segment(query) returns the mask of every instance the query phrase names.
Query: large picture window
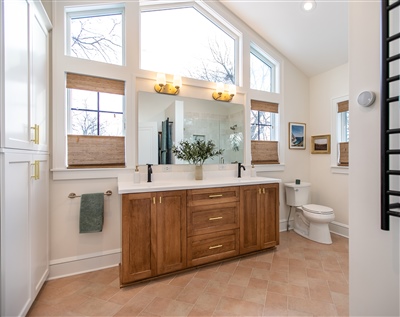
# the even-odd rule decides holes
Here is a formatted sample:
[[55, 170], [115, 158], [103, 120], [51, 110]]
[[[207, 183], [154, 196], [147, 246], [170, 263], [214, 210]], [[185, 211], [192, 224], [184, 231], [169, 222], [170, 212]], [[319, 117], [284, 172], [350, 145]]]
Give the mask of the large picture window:
[[236, 68], [237, 62], [237, 36], [225, 26], [220, 23], [199, 8], [189, 7], [151, 10], [147, 7], [143, 7], [141, 15], [141, 53], [140, 68], [147, 70], [172, 74], [179, 74], [186, 77], [214, 82], [220, 82], [228, 84], [236, 84], [237, 72]]

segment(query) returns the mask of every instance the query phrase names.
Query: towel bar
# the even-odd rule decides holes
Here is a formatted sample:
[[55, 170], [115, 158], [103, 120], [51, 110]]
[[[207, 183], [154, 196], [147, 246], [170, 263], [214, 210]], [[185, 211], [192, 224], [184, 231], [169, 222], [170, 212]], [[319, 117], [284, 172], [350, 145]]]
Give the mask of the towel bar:
[[[74, 194], [76, 193], [71, 193], [68, 195], [68, 198], [74, 199], [72, 198], [82, 197], [79, 195]], [[107, 196], [111, 196], [112, 195], [112, 191], [110, 190], [108, 190], [103, 194]]]

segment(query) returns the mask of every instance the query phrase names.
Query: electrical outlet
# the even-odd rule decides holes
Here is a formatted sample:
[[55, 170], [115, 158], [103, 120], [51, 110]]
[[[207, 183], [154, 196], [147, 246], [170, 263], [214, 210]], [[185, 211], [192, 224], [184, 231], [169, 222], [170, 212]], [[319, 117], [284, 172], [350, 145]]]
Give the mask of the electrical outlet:
[[170, 165], [163, 165], [162, 170], [164, 172], [171, 172], [172, 170], [172, 166]]

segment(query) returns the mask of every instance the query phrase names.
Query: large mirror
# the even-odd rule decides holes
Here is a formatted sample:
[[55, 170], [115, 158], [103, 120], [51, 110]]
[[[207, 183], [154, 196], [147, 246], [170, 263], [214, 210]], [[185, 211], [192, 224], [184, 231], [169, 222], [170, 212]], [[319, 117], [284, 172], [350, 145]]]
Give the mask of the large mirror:
[[207, 160], [204, 164], [227, 164], [243, 162], [244, 156], [244, 110], [241, 104], [204, 100], [192, 98], [145, 92], [138, 92], [138, 164], [143, 165], [148, 163], [155, 164], [184, 164], [188, 162], [179, 161], [172, 153], [171, 148], [173, 144], [177, 144], [182, 140], [190, 140], [203, 139], [207, 141], [212, 140], [216, 145], [217, 149], [224, 149], [223, 155]]

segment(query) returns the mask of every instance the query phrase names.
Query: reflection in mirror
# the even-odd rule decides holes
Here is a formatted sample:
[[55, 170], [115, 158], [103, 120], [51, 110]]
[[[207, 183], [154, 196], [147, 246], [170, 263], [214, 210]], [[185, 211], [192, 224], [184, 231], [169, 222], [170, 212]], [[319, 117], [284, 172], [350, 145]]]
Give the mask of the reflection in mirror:
[[182, 140], [193, 141], [200, 138], [206, 141], [212, 140], [216, 145], [216, 149], [225, 149], [222, 156], [207, 160], [204, 164], [227, 164], [243, 162], [244, 156], [244, 120], [243, 105], [239, 104], [221, 102], [184, 97], [157, 94], [146, 92], [138, 92], [138, 164], [143, 165], [148, 163], [155, 164], [188, 164], [175, 158], [171, 151], [172, 145], [177, 144]]

